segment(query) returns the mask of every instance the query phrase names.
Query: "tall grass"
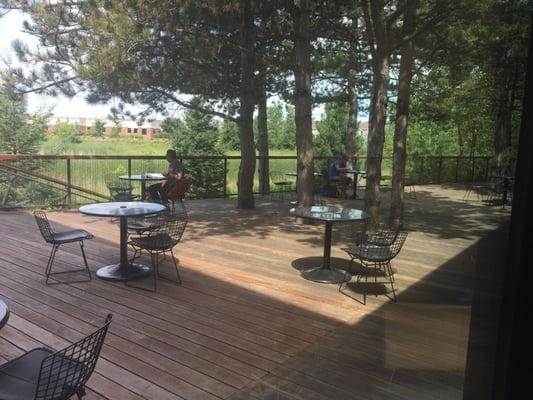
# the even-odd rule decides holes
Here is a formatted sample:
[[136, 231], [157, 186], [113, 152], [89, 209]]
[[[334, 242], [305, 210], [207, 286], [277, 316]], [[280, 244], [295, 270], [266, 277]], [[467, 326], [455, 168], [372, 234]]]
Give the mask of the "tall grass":
[[[169, 140], [163, 139], [157, 139], [147, 140], [139, 138], [130, 138], [102, 139], [86, 138], [80, 143], [60, 143], [52, 137], [41, 145], [40, 154], [73, 155], [116, 155], [125, 156], [164, 155], [170, 146]], [[109, 193], [105, 184], [105, 176], [128, 174], [128, 160], [91, 160], [71, 160], [71, 183], [103, 194]], [[133, 159], [131, 167], [132, 174], [139, 174], [145, 172], [161, 172], [166, 170], [167, 164], [165, 160], [137, 160]], [[42, 163], [41, 168], [42, 172], [53, 177], [67, 181], [66, 160], [50, 160]], [[226, 194], [237, 194], [237, 182], [240, 159], [227, 159]], [[270, 170], [284, 173], [296, 170], [296, 159], [275, 159], [270, 161]], [[270, 150], [270, 156], [296, 156], [295, 151], [289, 150]], [[254, 182], [254, 191], [258, 191], [259, 185], [257, 173]], [[226, 153], [227, 156], [240, 156], [239, 151], [231, 151]], [[184, 167], [187, 172], [187, 160], [184, 160]]]

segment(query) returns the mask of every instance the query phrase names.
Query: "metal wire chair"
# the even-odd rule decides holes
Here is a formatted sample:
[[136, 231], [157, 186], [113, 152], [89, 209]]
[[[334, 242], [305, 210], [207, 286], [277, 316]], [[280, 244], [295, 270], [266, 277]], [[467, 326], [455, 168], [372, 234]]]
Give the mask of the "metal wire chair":
[[[376, 285], [378, 276], [386, 276], [391, 286], [393, 296], [392, 300], [396, 303], [396, 290], [394, 286], [394, 273], [391, 266], [391, 260], [397, 256], [403, 246], [409, 232], [393, 229], [387, 229], [382, 225], [378, 229], [363, 233], [354, 244], [349, 245], [346, 248], [342, 248], [351, 258], [349, 269], [351, 270], [354, 260], [358, 260], [365, 268], [364, 276], [365, 280], [365, 290], [363, 296], [363, 304], [366, 304], [368, 278], [370, 271], [374, 276]], [[339, 290], [342, 294], [343, 283], [339, 284]], [[359, 283], [362, 275], [358, 274], [357, 279], [357, 283]]]
[[272, 171], [270, 174], [270, 179], [275, 188], [271, 195], [277, 195], [280, 200], [284, 200], [286, 193], [292, 191], [292, 181], [288, 179], [288, 178], [284, 173], [276, 171]]
[[413, 177], [409, 177], [405, 179], [404, 184], [404, 190], [407, 191], [406, 195], [408, 195], [412, 197], [416, 200], [417, 199], [417, 195], [415, 187], [418, 183], [419, 181], [418, 177], [414, 176]]
[[157, 277], [165, 278], [159, 275], [159, 255], [170, 252], [175, 267], [176, 275], [176, 283], [181, 285], [181, 279], [175, 257], [174, 256], [173, 249], [181, 240], [188, 222], [188, 215], [185, 213], [172, 214], [166, 215], [160, 218], [154, 225], [155, 227], [148, 232], [148, 234], [130, 238], [129, 243], [135, 251], [134, 258], [143, 251], [148, 252], [151, 256], [153, 271], [154, 292], [157, 290]]
[[[91, 281], [91, 275], [84, 250], [84, 246], [83, 241], [92, 239], [95, 237], [90, 233], [82, 229], [78, 229], [61, 232], [55, 232], [52, 228], [45, 212], [43, 211], [35, 211], [34, 216], [42, 236], [46, 242], [52, 244], [52, 248], [45, 271], [46, 280], [46, 284], [49, 284], [49, 278], [54, 275], [66, 274], [67, 273], [87, 272], [88, 276], [88, 280], [74, 281], [69, 281], [69, 283]], [[66, 271], [51, 272], [56, 253], [61, 244], [78, 242], [80, 246], [85, 268]]]
[[102, 327], [79, 341], [57, 352], [46, 348], [36, 348], [0, 366], [0, 398], [8, 400], [66, 400], [75, 395], [80, 399], [85, 395], [85, 385], [95, 368], [110, 323], [113, 315], [108, 314]]
[[129, 181], [123, 180], [115, 175], [106, 175], [105, 180], [106, 185], [110, 193], [112, 200], [117, 201], [131, 201], [135, 200], [138, 196], [133, 195], [133, 188]]

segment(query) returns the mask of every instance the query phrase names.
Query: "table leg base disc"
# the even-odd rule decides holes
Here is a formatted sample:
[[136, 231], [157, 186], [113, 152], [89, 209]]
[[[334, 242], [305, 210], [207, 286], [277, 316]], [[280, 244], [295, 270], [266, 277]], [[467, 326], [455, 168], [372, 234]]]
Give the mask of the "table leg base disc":
[[96, 276], [101, 279], [113, 281], [124, 281], [136, 279], [144, 277], [152, 273], [152, 269], [148, 266], [140, 264], [129, 264], [127, 268], [121, 268], [120, 264], [115, 264], [106, 266], [101, 268], [96, 271]]
[[338, 283], [345, 282], [350, 280], [351, 276], [348, 272], [334, 268], [329, 269], [321, 267], [305, 270], [301, 272], [301, 276], [308, 280], [320, 283]]

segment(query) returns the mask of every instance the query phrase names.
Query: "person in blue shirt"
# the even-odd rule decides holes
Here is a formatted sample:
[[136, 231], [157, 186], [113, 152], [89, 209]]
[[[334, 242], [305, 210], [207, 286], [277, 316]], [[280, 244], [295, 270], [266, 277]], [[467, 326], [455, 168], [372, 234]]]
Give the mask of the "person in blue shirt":
[[151, 185], [147, 188], [151, 199], [156, 201], [167, 202], [168, 200], [168, 193], [172, 191], [177, 182], [184, 177], [184, 171], [182, 166], [177, 157], [175, 150], [169, 149], [166, 154], [166, 158], [169, 164], [167, 172], [161, 173], [168, 178], [166, 181]]
[[348, 185], [352, 182], [352, 179], [344, 174], [346, 171], [351, 170], [345, 165], [349, 159], [348, 155], [343, 155], [342, 158], [335, 160], [330, 166], [328, 170], [328, 176], [329, 180], [333, 181], [337, 181], [345, 183]]

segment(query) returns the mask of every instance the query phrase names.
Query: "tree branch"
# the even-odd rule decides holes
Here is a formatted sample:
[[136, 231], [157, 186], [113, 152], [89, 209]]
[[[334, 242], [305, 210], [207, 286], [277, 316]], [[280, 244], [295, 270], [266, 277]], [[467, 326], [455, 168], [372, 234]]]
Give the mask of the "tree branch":
[[231, 116], [227, 114], [213, 110], [191, 104], [190, 102], [183, 101], [179, 99], [175, 96], [161, 89], [157, 88], [153, 88], [152, 90], [171, 100], [177, 104], [183, 107], [197, 111], [202, 113], [220, 117], [221, 118], [235, 122], [237, 122], [237, 118]]

